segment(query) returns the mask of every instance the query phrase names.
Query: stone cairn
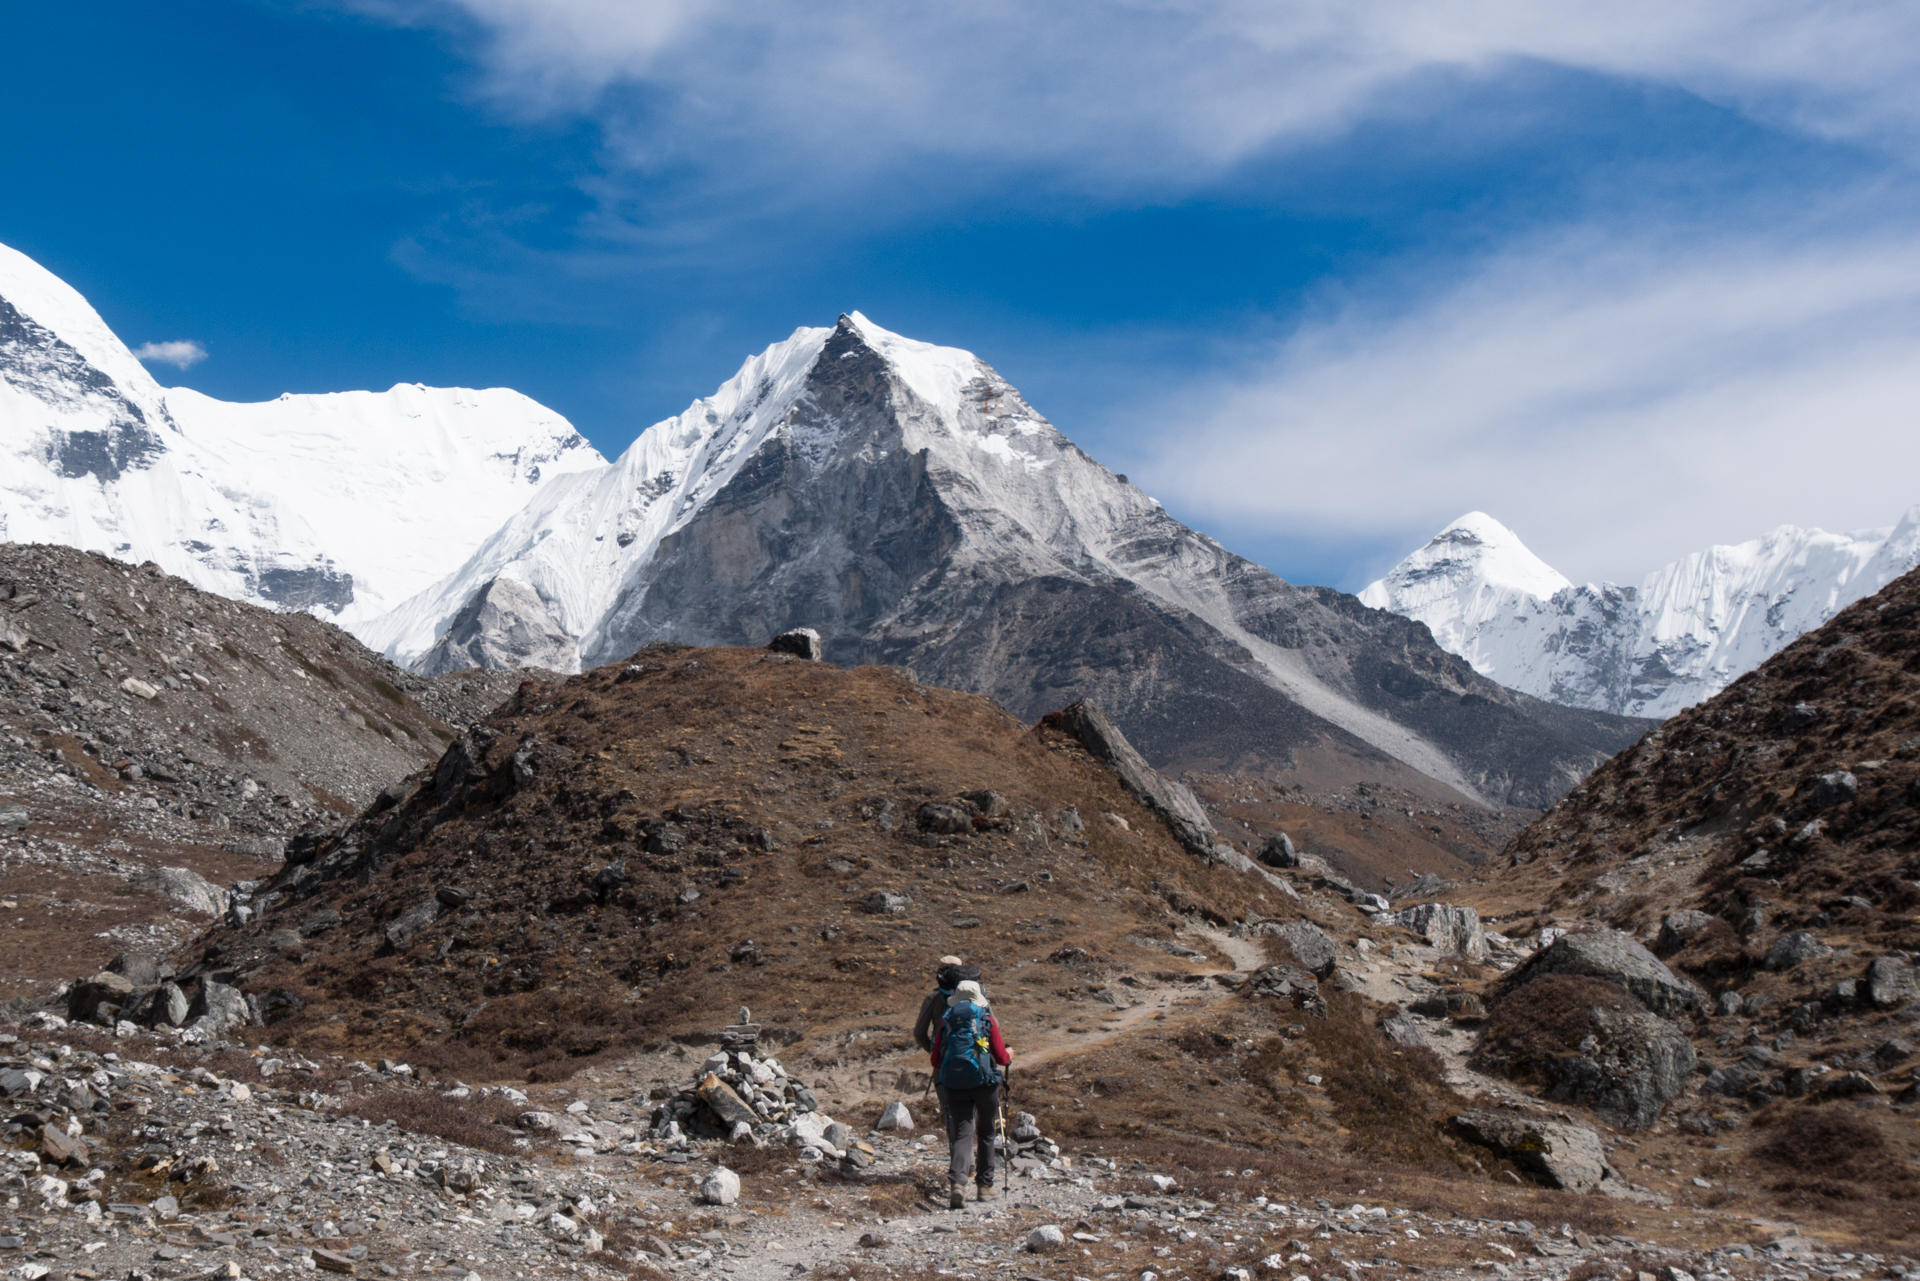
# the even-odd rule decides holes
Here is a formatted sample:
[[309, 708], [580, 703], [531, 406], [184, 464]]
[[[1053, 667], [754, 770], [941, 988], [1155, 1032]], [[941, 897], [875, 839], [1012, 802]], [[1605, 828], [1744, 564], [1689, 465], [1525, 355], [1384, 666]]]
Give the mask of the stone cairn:
[[1001, 1159], [1010, 1162], [1015, 1174], [1040, 1179], [1059, 1177], [1071, 1168], [1071, 1158], [1063, 1157], [1059, 1146], [1044, 1136], [1033, 1114], [1022, 1111], [1014, 1116], [1009, 1127], [1007, 1146], [1001, 1150]]
[[857, 1170], [872, 1165], [873, 1148], [856, 1140], [854, 1129], [821, 1111], [816, 1097], [803, 1081], [790, 1075], [775, 1057], [757, 1055], [761, 1026], [750, 1021], [750, 1011], [742, 1006], [738, 1021], [720, 1031], [720, 1049], [702, 1062], [692, 1081], [654, 1109], [651, 1115], [651, 1137], [667, 1162], [684, 1163], [692, 1142], [722, 1140], [760, 1144], [775, 1142], [797, 1149], [801, 1162], [835, 1160]]

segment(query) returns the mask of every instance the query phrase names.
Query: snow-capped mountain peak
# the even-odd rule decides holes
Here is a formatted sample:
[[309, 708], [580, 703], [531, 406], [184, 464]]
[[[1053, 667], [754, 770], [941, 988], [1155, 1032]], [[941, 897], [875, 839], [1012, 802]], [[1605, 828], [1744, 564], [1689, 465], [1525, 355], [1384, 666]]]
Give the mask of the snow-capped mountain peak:
[[79, 293], [24, 255], [0, 245], [0, 540], [55, 543], [106, 552], [125, 561], [151, 561], [207, 590], [259, 604], [317, 611], [349, 628], [389, 609], [458, 566], [479, 540], [554, 478], [605, 463], [564, 418], [516, 392], [397, 386], [388, 391], [286, 396], [259, 404], [228, 404], [182, 387], [164, 391]]
[[1662, 718], [1711, 696], [1798, 637], [1920, 564], [1920, 506], [1891, 528], [1838, 534], [1786, 525], [1743, 543], [1715, 546], [1673, 562], [1633, 586], [1573, 585], [1533, 557], [1502, 525], [1476, 513], [1457, 522], [1360, 594], [1364, 602], [1426, 623], [1442, 647], [1468, 660], [1477, 671], [1508, 686], [1564, 705]]
[[1362, 603], [1426, 621], [1443, 647], [1465, 656], [1470, 637], [1485, 622], [1530, 601], [1548, 598], [1573, 585], [1528, 549], [1514, 532], [1485, 513], [1474, 511], [1462, 516], [1360, 593]]

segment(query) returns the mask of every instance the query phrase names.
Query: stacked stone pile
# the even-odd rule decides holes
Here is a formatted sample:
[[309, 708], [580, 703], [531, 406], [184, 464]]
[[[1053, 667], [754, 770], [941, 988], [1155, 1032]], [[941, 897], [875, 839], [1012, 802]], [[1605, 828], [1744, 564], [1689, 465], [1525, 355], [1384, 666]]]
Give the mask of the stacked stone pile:
[[1007, 1137], [1006, 1147], [1002, 1152], [1002, 1159], [1010, 1162], [1015, 1174], [1033, 1178], [1061, 1177], [1071, 1166], [1071, 1158], [1063, 1156], [1058, 1145], [1043, 1134], [1033, 1114], [1022, 1111], [1015, 1115]]
[[682, 1159], [693, 1141], [725, 1139], [736, 1142], [781, 1142], [798, 1149], [801, 1160], [839, 1159], [861, 1168], [871, 1163], [871, 1149], [855, 1141], [853, 1129], [821, 1111], [815, 1094], [771, 1055], [758, 1056], [759, 1026], [744, 1018], [720, 1032], [721, 1048], [702, 1063], [691, 1081], [652, 1111], [650, 1136], [658, 1152], [669, 1160]]

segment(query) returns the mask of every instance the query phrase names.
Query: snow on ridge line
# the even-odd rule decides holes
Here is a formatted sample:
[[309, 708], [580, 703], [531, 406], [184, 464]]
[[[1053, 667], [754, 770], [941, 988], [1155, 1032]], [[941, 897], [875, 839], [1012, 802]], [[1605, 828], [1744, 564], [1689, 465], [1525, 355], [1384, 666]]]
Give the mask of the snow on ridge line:
[[[227, 404], [187, 388], [163, 389], [78, 292], [16, 249], [0, 244], [0, 298], [30, 322], [0, 354], [0, 537], [81, 547], [134, 561], [148, 560], [208, 591], [278, 609], [303, 608], [351, 630], [445, 575], [537, 488], [571, 471], [606, 463], [562, 415], [512, 390], [435, 389], [405, 382], [387, 390], [285, 396], [256, 404]], [[148, 435], [125, 417], [127, 404], [147, 419]]]
[[1638, 585], [1592, 584], [1546, 592], [1527, 590], [1455, 539], [1445, 556], [1434, 553], [1446, 534], [1412, 554], [1362, 594], [1362, 602], [1425, 622], [1441, 646], [1469, 661], [1484, 676], [1550, 701], [1631, 715], [1665, 717], [1705, 699], [1844, 608], [1920, 565], [1920, 506], [1915, 506], [1894, 527], [1839, 534], [1784, 525], [1756, 538], [1691, 553], [1646, 576]]

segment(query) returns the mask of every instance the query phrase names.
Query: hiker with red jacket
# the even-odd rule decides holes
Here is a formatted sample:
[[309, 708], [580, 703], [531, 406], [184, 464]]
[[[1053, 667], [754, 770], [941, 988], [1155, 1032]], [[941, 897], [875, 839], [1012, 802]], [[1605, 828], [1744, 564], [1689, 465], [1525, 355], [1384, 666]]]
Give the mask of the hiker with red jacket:
[[[980, 981], [981, 975], [980, 967], [965, 964], [959, 956], [947, 955], [938, 959], [936, 973], [936, 987], [923, 1001], [912, 1031], [913, 1039], [921, 1050], [931, 1050], [933, 1033], [946, 1012], [949, 1000], [960, 982], [969, 980]], [[943, 1125], [947, 1124], [948, 1104], [946, 1087], [939, 1082], [936, 1071], [933, 1088], [937, 1098]]]
[[995, 1113], [1003, 1078], [1001, 1070], [1009, 1066], [1012, 1058], [977, 980], [960, 981], [948, 1001], [948, 1007], [934, 1031], [930, 1056], [936, 1079], [945, 1088], [947, 1132], [950, 1146], [950, 1209], [961, 1209], [965, 1203], [965, 1182], [972, 1167], [979, 1201], [993, 1199]]

